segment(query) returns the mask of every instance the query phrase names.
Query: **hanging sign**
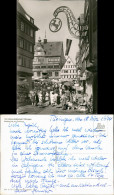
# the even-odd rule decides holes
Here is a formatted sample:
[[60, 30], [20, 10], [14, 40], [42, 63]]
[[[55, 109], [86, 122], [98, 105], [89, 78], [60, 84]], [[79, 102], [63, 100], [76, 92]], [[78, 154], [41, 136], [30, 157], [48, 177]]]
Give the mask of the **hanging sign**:
[[62, 21], [58, 18], [55, 18], [51, 20], [49, 26], [50, 31], [55, 32], [59, 31], [60, 30], [62, 25]]

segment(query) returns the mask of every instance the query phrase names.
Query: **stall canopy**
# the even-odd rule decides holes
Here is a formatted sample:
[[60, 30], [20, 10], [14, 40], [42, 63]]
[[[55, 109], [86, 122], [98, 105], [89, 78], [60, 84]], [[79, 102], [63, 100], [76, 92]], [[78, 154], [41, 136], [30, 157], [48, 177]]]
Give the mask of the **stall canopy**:
[[67, 82], [65, 82], [64, 85], [67, 86], [73, 86], [73, 83], [69, 81]]

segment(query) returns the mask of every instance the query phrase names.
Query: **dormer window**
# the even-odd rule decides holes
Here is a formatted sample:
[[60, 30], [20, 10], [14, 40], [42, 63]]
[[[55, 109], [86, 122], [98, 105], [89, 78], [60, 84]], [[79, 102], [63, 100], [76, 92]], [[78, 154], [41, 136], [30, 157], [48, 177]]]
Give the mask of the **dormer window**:
[[34, 23], [34, 19], [30, 17], [30, 21], [33, 25]]

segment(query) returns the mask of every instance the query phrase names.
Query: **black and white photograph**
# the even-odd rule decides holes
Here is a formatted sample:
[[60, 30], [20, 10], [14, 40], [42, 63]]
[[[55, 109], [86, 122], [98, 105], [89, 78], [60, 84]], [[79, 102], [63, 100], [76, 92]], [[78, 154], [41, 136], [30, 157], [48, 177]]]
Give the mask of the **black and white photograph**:
[[70, 1], [66, 0], [65, 1], [59, 0], [17, 0], [17, 61], [16, 84], [17, 88], [16, 93], [17, 114], [62, 114], [66, 115], [85, 114], [97, 114], [98, 95], [97, 93], [98, 89], [97, 66], [97, 0], [74, 0]]

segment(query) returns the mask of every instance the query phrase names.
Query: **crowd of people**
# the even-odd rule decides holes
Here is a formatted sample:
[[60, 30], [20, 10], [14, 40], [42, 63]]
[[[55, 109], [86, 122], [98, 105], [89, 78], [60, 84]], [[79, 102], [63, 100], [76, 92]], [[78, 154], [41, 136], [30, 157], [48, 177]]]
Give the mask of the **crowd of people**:
[[30, 99], [31, 99], [32, 105], [36, 106], [40, 106], [44, 105], [44, 104], [48, 106], [51, 105], [52, 107], [55, 106], [58, 108], [62, 108], [64, 110], [75, 109], [79, 109], [79, 108], [81, 105], [83, 109], [88, 110], [88, 112], [92, 113], [92, 97], [90, 98], [88, 102], [87, 101], [87, 94], [83, 94], [83, 92], [81, 91], [77, 91], [75, 85], [67, 85], [60, 83], [39, 83], [39, 85], [33, 90], [35, 91], [31, 91], [29, 95]]

